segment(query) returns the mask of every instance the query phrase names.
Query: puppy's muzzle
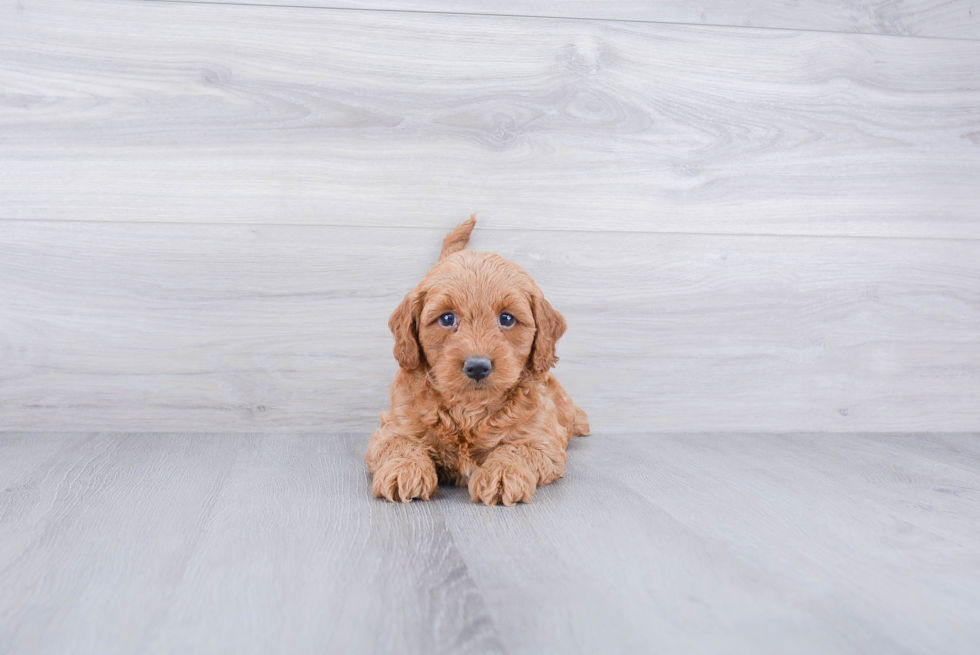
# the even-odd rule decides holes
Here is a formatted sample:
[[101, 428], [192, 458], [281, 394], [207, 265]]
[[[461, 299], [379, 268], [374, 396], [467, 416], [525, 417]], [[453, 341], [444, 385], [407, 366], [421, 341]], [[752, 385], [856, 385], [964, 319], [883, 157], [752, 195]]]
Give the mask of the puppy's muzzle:
[[463, 371], [466, 376], [475, 381], [479, 381], [485, 379], [492, 371], [493, 367], [490, 358], [484, 355], [474, 355], [466, 358], [463, 365]]

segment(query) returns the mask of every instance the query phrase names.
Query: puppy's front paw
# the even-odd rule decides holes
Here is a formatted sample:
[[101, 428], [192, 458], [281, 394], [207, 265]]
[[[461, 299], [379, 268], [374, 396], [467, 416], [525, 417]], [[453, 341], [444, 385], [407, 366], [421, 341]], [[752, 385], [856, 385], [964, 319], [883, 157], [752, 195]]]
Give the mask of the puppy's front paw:
[[375, 497], [384, 498], [391, 502], [401, 502], [406, 503], [417, 497], [427, 501], [438, 488], [438, 479], [436, 469], [431, 459], [425, 458], [393, 458], [381, 464], [374, 474], [373, 481], [373, 493]]
[[519, 502], [529, 503], [537, 485], [537, 476], [525, 465], [507, 461], [495, 461], [491, 459], [473, 471], [468, 484], [471, 499], [475, 502], [481, 502], [487, 505], [501, 504], [510, 507]]

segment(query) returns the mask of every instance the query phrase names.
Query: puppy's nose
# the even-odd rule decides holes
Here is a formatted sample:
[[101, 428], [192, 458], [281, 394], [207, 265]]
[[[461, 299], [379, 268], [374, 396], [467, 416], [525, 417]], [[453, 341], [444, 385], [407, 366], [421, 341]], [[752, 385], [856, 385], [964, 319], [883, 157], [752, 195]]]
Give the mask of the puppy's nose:
[[484, 355], [474, 355], [466, 358], [463, 365], [463, 370], [466, 376], [476, 381], [486, 378], [492, 372], [492, 364], [490, 358]]

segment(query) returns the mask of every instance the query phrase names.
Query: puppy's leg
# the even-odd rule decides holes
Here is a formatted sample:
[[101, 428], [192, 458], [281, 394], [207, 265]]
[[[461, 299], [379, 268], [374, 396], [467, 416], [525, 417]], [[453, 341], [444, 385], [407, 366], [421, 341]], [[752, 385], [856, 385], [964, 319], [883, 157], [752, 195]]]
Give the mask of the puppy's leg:
[[590, 433], [590, 427], [586, 413], [582, 409], [577, 406], [574, 406], [575, 416], [570, 432], [571, 436], [588, 436]]
[[384, 498], [391, 502], [409, 502], [416, 497], [427, 501], [438, 488], [438, 479], [435, 465], [425, 445], [418, 439], [392, 433], [386, 426], [372, 435], [365, 459], [369, 471], [373, 476], [373, 493], [375, 497]]
[[587, 436], [591, 431], [586, 413], [574, 403], [568, 394], [554, 376], [549, 374], [546, 383], [548, 391], [555, 405], [560, 424], [567, 429], [568, 433], [566, 440], [566, 445], [569, 438], [577, 436]]
[[564, 467], [567, 457], [564, 447], [559, 445], [563, 440], [556, 436], [541, 440], [503, 444], [496, 447], [470, 477], [468, 487], [472, 501], [490, 505], [501, 504], [512, 507], [518, 502], [529, 503], [537, 486], [545, 485], [564, 475]]

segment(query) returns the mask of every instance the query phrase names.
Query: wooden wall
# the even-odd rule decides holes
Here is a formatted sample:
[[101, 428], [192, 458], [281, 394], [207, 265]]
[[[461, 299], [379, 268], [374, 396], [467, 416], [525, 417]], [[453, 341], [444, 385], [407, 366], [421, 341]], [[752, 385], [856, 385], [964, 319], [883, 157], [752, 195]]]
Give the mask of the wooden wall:
[[689, 3], [423, 2], [293, 2], [286, 6], [122, 0], [20, 0], [0, 7], [0, 430], [371, 431], [395, 369], [386, 316], [435, 260], [443, 233], [474, 211], [479, 217], [472, 247], [499, 252], [527, 267], [570, 324], [557, 374], [592, 418], [595, 432], [654, 430], [769, 431], [976, 430], [980, 422], [980, 14], [967, 2], [759, 3], [707, 2], [693, 15]]

